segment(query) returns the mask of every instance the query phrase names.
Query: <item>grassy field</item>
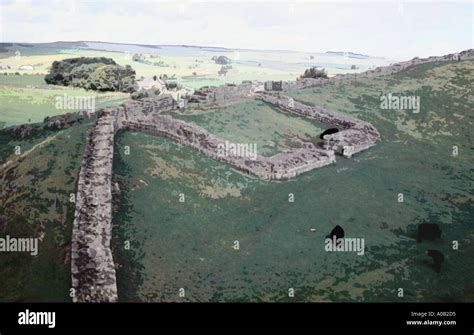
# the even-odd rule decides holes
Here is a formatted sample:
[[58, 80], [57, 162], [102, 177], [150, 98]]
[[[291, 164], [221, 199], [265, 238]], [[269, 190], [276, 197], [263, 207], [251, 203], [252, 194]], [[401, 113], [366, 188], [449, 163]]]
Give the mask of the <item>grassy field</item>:
[[[382, 134], [382, 140], [377, 146], [350, 159], [339, 158], [335, 165], [315, 170], [286, 182], [268, 182], [245, 176], [228, 166], [209, 159], [193, 150], [154, 136], [127, 132], [120, 135], [116, 145], [115, 178], [122, 186], [122, 206], [114, 213], [115, 227], [114, 236], [119, 240], [131, 240], [133, 247], [129, 253], [115, 247], [116, 258], [123, 266], [119, 272], [119, 294], [122, 301], [386, 301], [404, 302], [425, 301], [474, 301], [474, 265], [472, 261], [474, 230], [474, 200], [472, 192], [473, 153], [472, 62], [434, 64], [412, 68], [394, 76], [289, 92], [297, 100], [329, 107], [372, 122]], [[343, 226], [347, 237], [365, 238], [365, 256], [358, 256], [353, 253], [329, 253], [324, 251], [324, 238], [336, 224]], [[380, 94], [388, 92], [421, 95], [421, 110], [419, 114], [403, 111], [380, 110]], [[438, 222], [443, 232], [440, 241], [416, 243], [414, 236], [415, 226], [423, 221]], [[440, 275], [433, 272], [426, 249], [442, 250], [446, 258]], [[459, 145], [459, 156], [452, 157], [452, 145]], [[460, 250], [452, 250], [452, 240], [460, 242]], [[178, 288], [186, 288], [185, 299], [178, 296]], [[123, 148], [130, 145], [131, 155], [123, 156]], [[289, 287], [295, 288], [295, 298], [288, 298]], [[295, 203], [288, 203], [288, 193], [295, 194]], [[231, 248], [236, 239], [241, 244], [238, 251]], [[398, 193], [404, 193], [404, 203], [397, 202]], [[398, 288], [404, 288], [404, 298], [397, 297]], [[178, 202], [180, 192], [185, 195], [185, 203]], [[225, 129], [224, 125], [216, 124], [217, 129]]]
[[[186, 48], [181, 52], [171, 55], [157, 48], [149, 48], [145, 51], [140, 51], [147, 62], [133, 62], [134, 46], [122, 46], [121, 51], [111, 51], [91, 49], [82, 49], [72, 46], [68, 48], [46, 48], [37, 46], [28, 48], [20, 47], [11, 49], [8, 53], [0, 54], [0, 63], [11, 65], [11, 69], [1, 70], [4, 72], [26, 74], [46, 74], [53, 61], [76, 57], [108, 57], [113, 59], [120, 65], [131, 65], [136, 71], [138, 77], [149, 77], [164, 75], [175, 78], [181, 84], [189, 88], [197, 88], [208, 85], [220, 85], [226, 83], [239, 83], [244, 80], [294, 80], [303, 73], [305, 69], [316, 63], [325, 68], [331, 76], [339, 73], [358, 72], [373, 66], [388, 64], [388, 60], [380, 58], [355, 59], [325, 54], [315, 54], [300, 52], [283, 51], [223, 50], [216, 52], [204, 52], [198, 49], [191, 51]], [[232, 60], [232, 68], [225, 77], [217, 75], [221, 66], [212, 60], [213, 55], [220, 56], [225, 56]], [[34, 70], [17, 70], [18, 66], [33, 66]], [[355, 65], [359, 68], [355, 70], [349, 69], [351, 65]], [[20, 53], [18, 58], [14, 52], [17, 48]]]
[[77, 109], [70, 109], [56, 108], [56, 99], [65, 95], [71, 97], [95, 97], [95, 101], [96, 109], [108, 106], [119, 104], [129, 99], [129, 95], [124, 93], [116, 92], [98, 93], [77, 88], [48, 85], [44, 82], [44, 75], [0, 75], [0, 127], [7, 127], [20, 124], [41, 122], [46, 116], [50, 116], [77, 111]]
[[[27, 253], [2, 253], [0, 260], [0, 302], [36, 302], [69, 301], [70, 277], [70, 245], [74, 208], [74, 204], [69, 201], [71, 193], [75, 193], [77, 180], [85, 142], [85, 133], [90, 124], [83, 124], [56, 132], [42, 132], [21, 140], [13, 138], [4, 130], [0, 130], [1, 147], [0, 152], [0, 215], [7, 218], [6, 226], [0, 227], [0, 233], [2, 237], [6, 236], [28, 238], [39, 238], [39, 254], [34, 257]], [[21, 146], [22, 156], [12, 154], [16, 145]]]
[[296, 117], [280, 111], [263, 102], [250, 100], [196, 115], [189, 115], [174, 113], [171, 116], [190, 122], [194, 123], [206, 129], [210, 132], [222, 138], [234, 143], [256, 143], [258, 155], [270, 156], [289, 148], [297, 146], [295, 142], [295, 138], [299, 138], [305, 141], [317, 141], [319, 135], [325, 129], [303, 118]]
[[[381, 132], [382, 140], [377, 146], [350, 159], [339, 158], [334, 165], [311, 171], [289, 181], [273, 182], [259, 180], [171, 141], [145, 134], [129, 132], [119, 133], [115, 144], [114, 179], [120, 186], [120, 193], [115, 194], [113, 245], [114, 258], [118, 265], [119, 299], [125, 301], [474, 301], [474, 266], [472, 259], [474, 234], [473, 160], [473, 61], [416, 66], [394, 76], [287, 92], [297, 100], [334, 109], [370, 122]], [[7, 224], [0, 227], [2, 236], [41, 237], [40, 254], [36, 257], [18, 253], [2, 254], [0, 258], [0, 301], [69, 301], [70, 275], [69, 247], [74, 207], [68, 195], [74, 193], [88, 123], [57, 132], [43, 132], [21, 140], [13, 138], [4, 130], [0, 132], [0, 205], [0, 214], [7, 218]], [[273, 138], [277, 148], [283, 148], [294, 133], [309, 138], [318, 132], [317, 127], [297, 118], [291, 118], [257, 102], [247, 102], [200, 115], [183, 117], [237, 141], [264, 143]], [[324, 252], [324, 238], [336, 224], [343, 226], [347, 237], [365, 238], [365, 255]], [[421, 112], [380, 110], [380, 95], [389, 93], [420, 95]], [[439, 241], [417, 243], [413, 237], [416, 225], [424, 221], [438, 222], [443, 232]], [[433, 272], [426, 249], [438, 249], [445, 254], [445, 262], [439, 275]], [[10, 86], [40, 85], [37, 78], [11, 78]], [[16, 145], [21, 145], [23, 156], [19, 158], [12, 153]], [[123, 240], [131, 240], [132, 250], [123, 251]], [[289, 287], [296, 289], [295, 298], [288, 298]], [[178, 296], [179, 288], [186, 288], [185, 299]], [[458, 145], [459, 154], [453, 157], [451, 148]], [[404, 288], [404, 299], [397, 296], [398, 288]], [[398, 193], [404, 193], [404, 203], [397, 202]], [[289, 192], [295, 195], [295, 203], [288, 202]], [[459, 241], [459, 251], [452, 248], [453, 240]], [[124, 146], [130, 146], [130, 155], [124, 155]], [[185, 194], [185, 202], [179, 202], [180, 193]], [[231, 248], [239, 240], [240, 250]]]
[[[262, 79], [269, 80], [273, 79], [286, 80], [294, 80], [299, 74], [298, 72], [290, 73], [286, 71], [276, 69], [245, 65], [233, 65], [233, 71], [227, 76], [219, 76], [218, 72], [221, 66], [210, 59], [201, 59], [200, 57], [160, 56], [149, 60], [156, 62], [161, 61], [164, 65], [158, 66], [133, 61], [130, 53], [116, 52], [96, 50], [64, 50], [55, 54], [41, 55], [26, 55], [19, 58], [12, 56], [1, 59], [2, 63], [15, 66], [11, 69], [1, 71], [11, 73], [19, 72], [21, 74], [46, 74], [53, 61], [58, 60], [75, 57], [106, 57], [114, 59], [119, 65], [131, 65], [137, 74], [137, 78], [144, 77], [150, 77], [164, 75], [171, 77], [175, 76], [181, 83], [187, 86], [196, 88], [207, 85], [220, 85], [227, 82], [232, 82], [239, 83], [243, 80], [250, 79]], [[16, 70], [16, 67], [27, 65], [34, 66], [34, 70]], [[192, 74], [196, 72], [196, 77]]]
[[[289, 95], [302, 102], [312, 105], [326, 106], [361, 118], [372, 123], [385, 134], [387, 140], [420, 140], [424, 142], [441, 142], [453, 145], [461, 139], [461, 143], [465, 141], [472, 128], [472, 115], [474, 104], [472, 78], [474, 71], [474, 62], [470, 61], [465, 62], [431, 63], [411, 68], [401, 73], [384, 78], [368, 79], [359, 79], [348, 85], [333, 84], [311, 89], [288, 91]], [[418, 114], [408, 110], [395, 111], [391, 110], [381, 110], [380, 105], [380, 96], [388, 93], [420, 97], [421, 110]]]

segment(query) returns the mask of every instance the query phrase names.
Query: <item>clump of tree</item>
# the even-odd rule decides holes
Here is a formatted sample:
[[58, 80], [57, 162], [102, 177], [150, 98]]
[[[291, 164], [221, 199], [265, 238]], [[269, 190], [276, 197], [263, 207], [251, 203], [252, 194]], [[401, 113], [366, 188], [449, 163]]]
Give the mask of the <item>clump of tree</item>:
[[111, 58], [99, 57], [81, 57], [62, 60], [53, 62], [50, 72], [44, 77], [47, 84], [80, 87], [87, 89], [101, 91], [117, 91], [129, 93], [135, 92], [138, 88], [135, 78], [136, 74], [134, 70], [128, 65], [124, 67], [119, 65]]
[[231, 59], [226, 56], [213, 56], [212, 59], [216, 64], [225, 65], [231, 64]]
[[223, 65], [225, 66], [221, 66], [220, 70], [218, 71], [218, 75], [221, 76], [221, 75], [226, 76], [226, 75], [232, 68], [232, 66], [230, 65]]
[[179, 87], [178, 83], [173, 81], [174, 82], [165, 82], [165, 86], [167, 90], [174, 90], [179, 88]]
[[[165, 63], [166, 62], [160, 60], [158, 61], [152, 61], [147, 58], [146, 55], [144, 55], [140, 53], [135, 53], [132, 57], [132, 61], [141, 63], [149, 65], [164, 67], [169, 67], [169, 65]], [[155, 59], [159, 57], [160, 56], [154, 55], [150, 55], [149, 58], [151, 59]]]
[[299, 77], [304, 78], [315, 78], [313, 79], [322, 78], [328, 78], [328, 76], [325, 70], [323, 69], [319, 69], [316, 67], [312, 67], [310, 68], [305, 70], [304, 74]]

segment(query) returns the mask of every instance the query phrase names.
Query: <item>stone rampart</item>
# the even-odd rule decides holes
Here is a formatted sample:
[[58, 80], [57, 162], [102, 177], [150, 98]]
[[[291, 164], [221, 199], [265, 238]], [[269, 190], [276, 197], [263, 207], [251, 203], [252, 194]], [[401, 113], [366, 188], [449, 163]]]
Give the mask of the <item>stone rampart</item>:
[[72, 286], [74, 290], [73, 302], [115, 302], [117, 298], [117, 292], [115, 270], [110, 244], [112, 228], [111, 221], [112, 217], [111, 206], [111, 183], [114, 141], [114, 125], [115, 117], [110, 115], [102, 115], [98, 120], [94, 128], [88, 133], [86, 147], [79, 175], [78, 186], [76, 197], [76, 206], [72, 236], [71, 259]]

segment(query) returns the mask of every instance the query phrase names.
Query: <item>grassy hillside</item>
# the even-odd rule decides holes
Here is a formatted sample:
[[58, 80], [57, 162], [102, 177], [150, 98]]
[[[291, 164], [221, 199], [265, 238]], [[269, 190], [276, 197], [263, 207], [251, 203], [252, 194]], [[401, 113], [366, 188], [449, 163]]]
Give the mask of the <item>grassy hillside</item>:
[[[119, 296], [122, 301], [466, 301], [474, 301], [474, 265], [472, 261], [474, 233], [473, 162], [473, 62], [429, 64], [415, 67], [393, 76], [287, 92], [297, 100], [324, 106], [370, 121], [381, 132], [382, 140], [377, 146], [350, 159], [338, 158], [337, 164], [309, 172], [289, 181], [269, 182], [246, 176], [230, 167], [171, 141], [145, 134], [126, 132], [117, 135], [114, 180], [121, 188], [115, 195], [114, 228], [114, 257], [118, 265]], [[2, 253], [0, 259], [0, 301], [69, 301], [70, 275], [69, 248], [74, 208], [68, 196], [74, 192], [84, 145], [85, 133], [90, 123], [54, 132], [42, 132], [23, 139], [13, 138], [6, 130], [0, 131], [0, 214], [8, 220], [0, 228], [1, 236], [38, 237], [42, 240], [38, 257], [16, 253]], [[270, 136], [283, 146], [285, 136], [299, 129], [303, 135], [313, 127], [296, 118], [290, 119], [265, 105], [245, 103], [236, 109], [229, 108], [186, 118], [237, 140], [259, 141]], [[347, 253], [328, 253], [324, 251], [324, 238], [337, 223], [344, 228], [347, 237], [365, 237], [366, 251], [364, 256]], [[380, 110], [380, 95], [389, 93], [420, 95], [421, 112]], [[441, 240], [417, 244], [412, 236], [417, 224], [424, 221], [438, 222], [443, 232]], [[433, 272], [426, 249], [440, 249], [447, 258], [439, 275]], [[20, 78], [8, 85], [24, 85], [38, 78]], [[132, 250], [123, 250], [123, 240], [131, 240]], [[178, 288], [186, 288], [186, 298], [178, 298]], [[23, 156], [14, 156], [13, 149], [21, 145]], [[397, 193], [404, 193], [405, 203], [397, 203]], [[397, 288], [404, 288], [405, 298], [397, 298]], [[453, 158], [452, 145], [458, 145], [459, 155]], [[289, 287], [295, 288], [295, 298], [288, 298]], [[240, 251], [231, 248], [235, 240], [240, 241]], [[295, 203], [288, 203], [288, 193], [295, 194]], [[452, 250], [452, 240], [459, 241], [459, 250]], [[178, 202], [180, 192], [185, 195], [185, 203]], [[131, 155], [124, 155], [124, 148], [129, 145]]]
[[77, 109], [72, 109], [56, 108], [57, 97], [63, 98], [64, 96], [85, 98], [90, 97], [95, 97], [96, 109], [108, 106], [120, 104], [129, 99], [129, 95], [124, 93], [116, 92], [99, 93], [78, 88], [47, 85], [44, 81], [44, 75], [0, 75], [0, 128], [27, 123], [35, 123], [43, 121], [46, 116], [50, 116], [77, 111]]
[[[0, 236], [5, 237], [40, 238], [38, 255], [34, 257], [27, 253], [1, 253], [0, 260], [0, 301], [69, 301], [70, 277], [70, 244], [74, 211], [74, 204], [69, 201], [71, 193], [75, 193], [79, 169], [84, 149], [85, 133], [90, 124], [83, 124], [56, 132], [45, 131], [20, 140], [9, 135], [8, 131], [0, 130], [1, 149], [0, 154], [0, 213], [6, 220], [6, 224], [0, 226]], [[15, 146], [21, 146], [22, 156], [13, 155]]]
[[246, 101], [207, 112], [196, 115], [189, 115], [173, 113], [173, 117], [197, 124], [220, 137], [234, 143], [257, 143], [257, 151], [259, 155], [270, 156], [289, 148], [298, 146], [296, 137], [305, 141], [318, 140], [319, 135], [325, 129], [303, 118], [287, 114], [260, 101]]
[[[169, 141], [145, 134], [123, 133], [116, 144], [115, 180], [120, 183], [123, 206], [115, 213], [116, 227], [113, 235], [121, 241], [130, 240], [133, 246], [131, 252], [123, 251], [119, 242], [114, 252], [122, 268], [118, 271], [120, 300], [172, 301], [474, 301], [474, 265], [472, 261], [474, 233], [474, 200], [472, 192], [473, 156], [472, 129], [474, 120], [472, 98], [473, 62], [424, 64], [387, 78], [361, 80], [286, 93], [301, 101], [325, 106], [370, 121], [381, 132], [382, 140], [377, 146], [350, 159], [338, 158], [336, 165], [314, 170], [289, 181], [268, 182], [245, 176], [228, 166], [214, 161], [192, 150]], [[324, 251], [324, 238], [335, 225], [342, 225], [348, 237], [365, 238], [365, 256], [348, 253], [329, 253]], [[421, 96], [421, 112], [380, 110], [380, 95], [389, 93]], [[439, 223], [443, 232], [442, 239], [431, 242], [416, 243], [414, 236], [416, 225], [425, 221]], [[441, 274], [433, 272], [426, 252], [429, 248], [443, 251], [446, 258]], [[210, 113], [206, 121], [217, 129], [240, 132], [238, 123], [220, 123]], [[459, 146], [459, 155], [453, 158], [452, 145]], [[178, 297], [179, 288], [186, 288], [186, 298]], [[295, 288], [295, 298], [288, 298], [289, 287]], [[231, 248], [235, 240], [240, 241], [240, 251]], [[288, 193], [295, 194], [295, 203], [288, 203]], [[460, 250], [452, 250], [453, 240], [459, 241]], [[131, 155], [123, 155], [123, 148], [130, 145]], [[398, 203], [398, 193], [404, 193], [404, 203]], [[178, 202], [179, 193], [185, 194], [185, 203]], [[397, 297], [399, 287], [404, 289], [404, 298]], [[254, 113], [258, 114], [262, 106], [255, 106]], [[204, 126], [205, 114], [198, 118]], [[225, 121], [234, 116], [223, 116]]]

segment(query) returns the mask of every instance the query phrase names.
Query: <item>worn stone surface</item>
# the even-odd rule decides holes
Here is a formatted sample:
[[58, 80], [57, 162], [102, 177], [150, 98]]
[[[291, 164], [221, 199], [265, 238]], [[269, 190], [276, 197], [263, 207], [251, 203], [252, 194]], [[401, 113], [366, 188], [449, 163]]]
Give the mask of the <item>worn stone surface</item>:
[[111, 222], [112, 217], [111, 208], [111, 183], [115, 116], [103, 113], [92, 130], [88, 132], [86, 147], [79, 176], [75, 215], [73, 227], [71, 257], [72, 286], [74, 290], [73, 302], [113, 302], [117, 300], [117, 292], [115, 270], [110, 244], [112, 227]]

